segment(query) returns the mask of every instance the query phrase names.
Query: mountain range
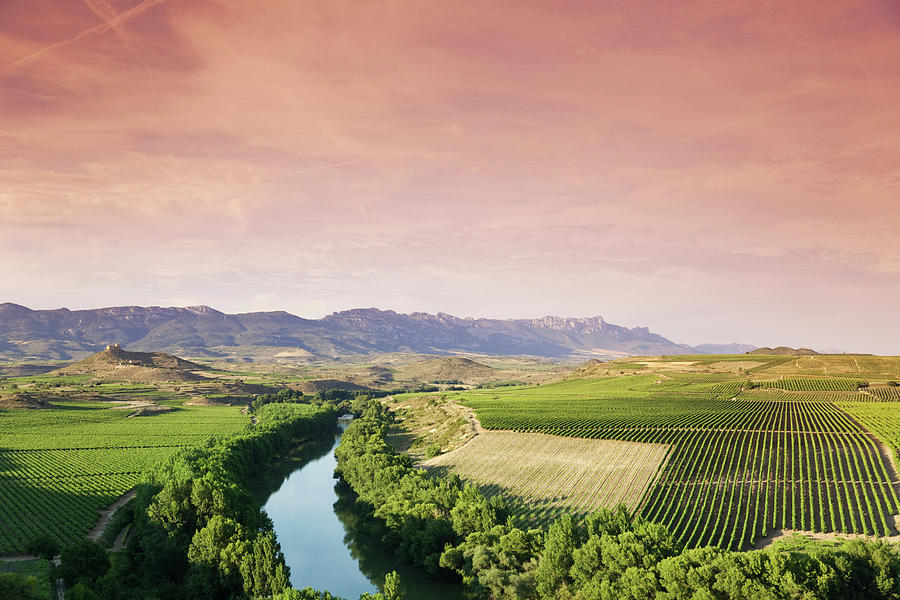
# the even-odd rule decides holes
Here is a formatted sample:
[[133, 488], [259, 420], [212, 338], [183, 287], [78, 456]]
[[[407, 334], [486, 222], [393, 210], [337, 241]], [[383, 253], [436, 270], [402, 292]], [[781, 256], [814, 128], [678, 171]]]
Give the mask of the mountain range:
[[127, 306], [82, 310], [34, 310], [12, 303], [0, 304], [0, 359], [17, 360], [28, 358], [64, 360], [86, 356], [114, 343], [132, 350], [168, 352], [185, 356], [225, 357], [255, 355], [260, 348], [284, 349], [283, 355], [335, 357], [381, 352], [468, 353], [495, 355], [529, 355], [546, 357], [605, 356], [705, 353], [742, 353], [755, 347], [738, 344], [709, 344], [693, 347], [672, 341], [643, 327], [628, 328], [608, 323], [602, 317], [566, 318], [549, 316], [536, 319], [510, 319], [460, 318], [447, 314], [405, 313], [369, 308], [336, 312], [321, 319], [305, 319], [283, 311], [227, 314], [206, 306], [176, 308]]

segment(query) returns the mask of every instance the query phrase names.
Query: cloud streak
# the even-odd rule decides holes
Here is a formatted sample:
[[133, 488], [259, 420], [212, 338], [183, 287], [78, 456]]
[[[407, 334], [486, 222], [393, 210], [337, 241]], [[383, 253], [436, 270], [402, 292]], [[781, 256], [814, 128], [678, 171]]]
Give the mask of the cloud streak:
[[355, 160], [351, 160], [328, 164], [314, 166], [301, 169], [295, 172], [295, 174], [302, 174], [321, 170], [337, 168], [362, 163], [363, 159], [359, 159]]
[[118, 37], [129, 50], [139, 61], [143, 62], [133, 42], [127, 35], [123, 26], [123, 23], [117, 20], [118, 13], [108, 0], [82, 0], [87, 7], [111, 29], [115, 32]]
[[128, 43], [121, 25], [138, 16], [157, 5], [163, 4], [167, 0], [144, 0], [135, 6], [114, 16], [106, 14], [102, 9], [97, 13], [98, 4], [102, 6], [102, 2], [95, 4], [89, 1], [84, 2], [105, 22], [82, 31], [70, 38], [51, 44], [18, 59], [0, 68], [0, 77], [8, 75], [21, 68], [42, 58], [46, 55], [57, 50], [78, 42], [90, 36], [96, 35], [113, 29], [124, 43]]

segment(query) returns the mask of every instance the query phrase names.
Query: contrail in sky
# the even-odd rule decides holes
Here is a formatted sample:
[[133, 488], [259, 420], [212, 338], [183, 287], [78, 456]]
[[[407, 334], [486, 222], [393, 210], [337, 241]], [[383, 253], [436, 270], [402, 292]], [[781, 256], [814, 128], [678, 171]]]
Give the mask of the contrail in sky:
[[99, 18], [111, 28], [139, 61], [144, 62], [138, 53], [131, 39], [127, 36], [122, 23], [116, 20], [118, 13], [108, 0], [83, 0], [83, 3]]
[[357, 159], [338, 163], [320, 165], [299, 170], [294, 173], [299, 174], [318, 170], [334, 168], [358, 163], [363, 162], [363, 159]]
[[0, 69], [0, 76], [6, 75], [23, 65], [33, 62], [48, 53], [60, 47], [71, 44], [91, 35], [101, 33], [121, 24], [141, 14], [151, 8], [167, 0], [145, 0], [139, 4], [96, 26], [83, 31], [73, 37], [43, 48], [31, 54], [17, 60]]

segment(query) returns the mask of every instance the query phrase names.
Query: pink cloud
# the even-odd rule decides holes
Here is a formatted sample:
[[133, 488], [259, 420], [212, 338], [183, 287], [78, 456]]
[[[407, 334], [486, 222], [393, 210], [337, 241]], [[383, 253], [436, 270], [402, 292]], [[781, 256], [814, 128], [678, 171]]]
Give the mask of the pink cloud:
[[[399, 1], [371, 6], [349, 1], [268, 3], [98, 0], [64, 5], [46, 0], [11, 0], [0, 5], [0, 258], [8, 300], [54, 306], [76, 296], [85, 306], [211, 295], [206, 301], [233, 310], [258, 307], [259, 295], [297, 312], [358, 304], [473, 314], [601, 313], [631, 324], [645, 323], [688, 342], [743, 338], [763, 344], [787, 329], [827, 345], [891, 351], [900, 332], [891, 299], [900, 293], [900, 118], [899, 9], [890, 1], [662, 5], [565, 2], [452, 3]], [[829, 316], [859, 304], [862, 320], [835, 327]], [[753, 322], [724, 331], [722, 323]], [[102, 251], [111, 239], [116, 253]]]

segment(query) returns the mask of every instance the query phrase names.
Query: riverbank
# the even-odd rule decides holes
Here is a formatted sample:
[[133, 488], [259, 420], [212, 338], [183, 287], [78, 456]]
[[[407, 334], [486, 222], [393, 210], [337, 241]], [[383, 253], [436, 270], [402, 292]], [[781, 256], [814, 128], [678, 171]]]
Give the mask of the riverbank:
[[339, 430], [332, 438], [317, 439], [298, 446], [266, 472], [260, 479], [254, 493], [271, 519], [295, 588], [306, 586], [326, 590], [345, 598], [357, 598], [364, 593], [375, 593], [382, 585], [387, 574], [395, 570], [400, 576], [400, 589], [407, 600], [462, 600], [464, 596], [461, 585], [432, 579], [422, 571], [386, 552], [380, 538], [367, 532], [364, 515], [355, 507], [352, 493], [334, 480], [335, 458], [332, 452], [341, 439]]

